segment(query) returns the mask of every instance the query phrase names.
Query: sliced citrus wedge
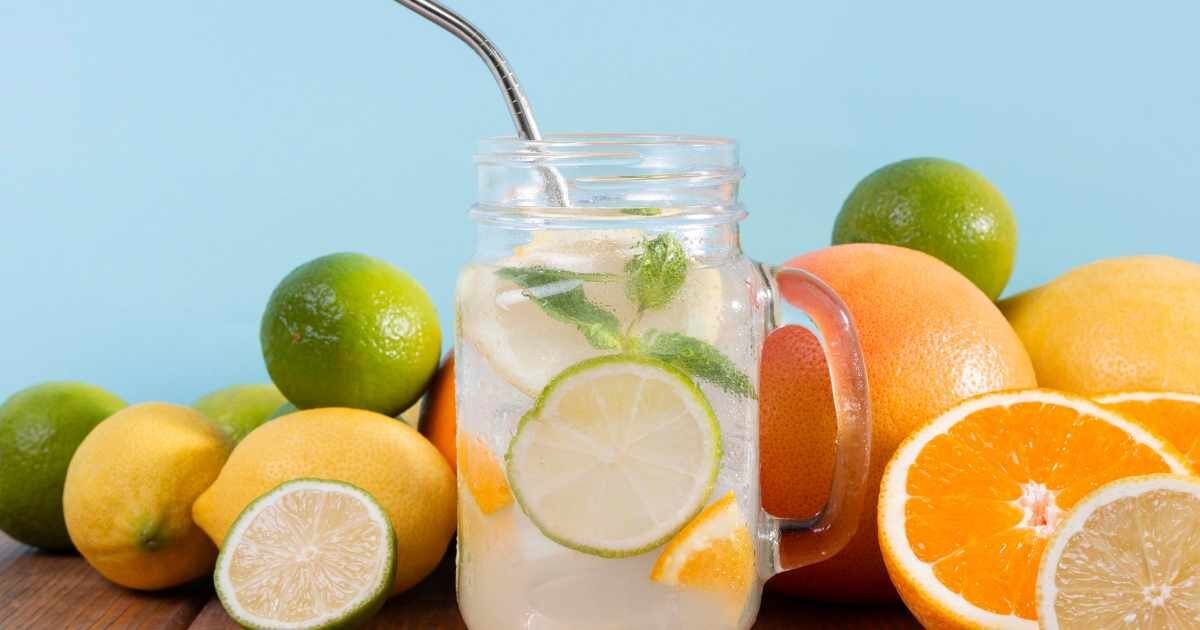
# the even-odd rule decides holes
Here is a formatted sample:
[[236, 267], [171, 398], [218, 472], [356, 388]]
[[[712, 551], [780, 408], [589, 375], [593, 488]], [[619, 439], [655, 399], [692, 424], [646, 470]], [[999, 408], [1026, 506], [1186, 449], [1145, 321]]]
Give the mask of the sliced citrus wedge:
[[1036, 628], [1035, 585], [1039, 555], [1065, 512], [1096, 487], [1118, 478], [1159, 472], [1188, 473], [1184, 459], [1172, 446], [1135, 423], [1089, 400], [1045, 389], [985, 394], [962, 402], [913, 434], [900, 446], [885, 469], [881, 485], [878, 522], [881, 548], [889, 574], [906, 604], [923, 624], [933, 627]]
[[1164, 438], [1182, 452], [1193, 470], [1200, 464], [1200, 396], [1186, 393], [1141, 391], [1117, 393], [1099, 396], [1094, 399], [1101, 404], [1117, 411]]
[[1200, 479], [1170, 475], [1151, 475], [1124, 479], [1107, 484], [1081, 500], [1065, 518], [1042, 556], [1038, 576], [1037, 607], [1041, 627], [1050, 630], [1094, 630], [1100, 628], [1137, 628], [1143, 630], [1159, 630], [1200, 627]]
[[216, 567], [214, 579], [218, 596], [230, 616], [245, 628], [293, 629], [351, 627], [364, 621], [381, 608], [392, 586], [395, 548], [393, 530], [385, 512], [367, 492], [347, 483], [303, 478], [281, 484], [247, 506], [227, 533]]
[[745, 607], [747, 598], [757, 578], [754, 549], [747, 523], [738, 507], [734, 493], [730, 492], [707, 507], [667, 543], [652, 570], [650, 577], [653, 581], [681, 588], [714, 594], [724, 601], [731, 616], [737, 617]]
[[567, 369], [549, 383], [531, 411], [521, 421], [507, 453], [508, 480], [523, 511], [548, 538], [579, 551], [605, 557], [621, 557], [639, 554], [661, 545], [700, 511], [712, 490], [720, 464], [721, 449], [718, 421], [706, 398], [690, 378], [673, 367], [652, 359], [616, 355], [590, 359]]
[[483, 513], [490, 514], [505, 508], [512, 504], [513, 498], [504, 470], [497, 458], [486, 445], [477, 437], [460, 431], [457, 452], [461, 465], [459, 470], [465, 484]]
[[542, 289], [549, 295], [581, 286], [588, 299], [612, 312], [623, 325], [638, 319], [632, 333], [637, 334], [651, 330], [673, 330], [710, 342], [716, 342], [723, 306], [723, 279], [717, 269], [693, 267], [689, 271], [681, 294], [665, 307], [648, 311], [637, 318], [637, 310], [626, 295], [623, 273], [626, 262], [636, 253], [645, 233], [640, 230], [562, 230], [537, 233], [531, 242], [516, 249], [512, 256], [491, 266], [472, 266], [461, 274], [457, 290], [463, 336], [487, 359], [489, 365], [504, 379], [530, 397], [536, 397], [549, 380], [564, 369], [597, 353], [575, 326], [547, 315], [521, 286], [497, 276], [497, 269], [509, 267], [542, 267], [589, 274], [607, 274], [607, 280], [557, 282]]

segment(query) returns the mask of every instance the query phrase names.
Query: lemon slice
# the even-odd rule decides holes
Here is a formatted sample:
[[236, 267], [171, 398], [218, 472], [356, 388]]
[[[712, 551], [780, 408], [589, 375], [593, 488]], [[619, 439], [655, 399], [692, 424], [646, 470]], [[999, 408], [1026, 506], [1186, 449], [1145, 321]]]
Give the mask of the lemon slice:
[[[623, 273], [626, 262], [636, 253], [645, 233], [639, 230], [584, 231], [571, 230], [536, 233], [532, 241], [515, 249], [512, 256], [491, 266], [470, 266], [460, 276], [457, 292], [463, 336], [480, 352], [499, 375], [523, 393], [535, 398], [552, 377], [566, 368], [597, 353], [573, 325], [553, 319], [525, 295], [522, 287], [496, 276], [496, 268], [540, 266], [582, 273], [613, 273], [613, 282], [585, 282], [583, 290], [591, 301], [611, 311], [623, 325], [634, 320], [637, 308], [626, 297]], [[691, 267], [680, 295], [663, 308], [645, 312], [632, 333], [636, 335], [652, 329], [677, 331], [712, 343], [717, 340], [722, 313], [724, 285], [720, 272], [712, 268]]]
[[1148, 630], [1197, 627], [1200, 623], [1200, 479], [1172, 475], [1150, 475], [1114, 481], [1084, 498], [1066, 517], [1042, 557], [1038, 574], [1038, 614], [1040, 627], [1048, 629], [1138, 628]]
[[753, 544], [746, 521], [737, 505], [734, 493], [730, 492], [704, 510], [674, 536], [661, 553], [650, 575], [652, 581], [686, 589], [710, 593], [722, 598], [731, 617], [737, 618], [745, 607], [750, 592], [757, 578]]
[[219, 598], [231, 617], [246, 628], [297, 629], [353, 626], [366, 620], [381, 608], [392, 586], [395, 548], [393, 531], [386, 514], [368, 493], [347, 483], [312, 479], [287, 481], [250, 504], [230, 528], [217, 561], [214, 579]]
[[617, 355], [590, 359], [569, 368], [551, 381], [531, 411], [522, 420], [507, 453], [508, 478], [518, 502], [531, 521], [550, 539], [575, 550], [604, 557], [623, 557], [639, 554], [663, 544], [703, 507], [715, 482], [721, 455], [720, 435], [716, 416], [703, 394], [685, 374], [666, 364], [650, 359]]

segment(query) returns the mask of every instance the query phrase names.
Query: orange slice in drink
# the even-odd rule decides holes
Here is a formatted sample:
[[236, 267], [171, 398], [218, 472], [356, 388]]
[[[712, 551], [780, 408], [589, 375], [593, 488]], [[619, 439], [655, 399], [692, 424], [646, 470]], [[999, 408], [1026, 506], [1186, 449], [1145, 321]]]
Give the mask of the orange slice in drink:
[[1190, 471], [1182, 455], [1170, 444], [1130, 420], [1087, 399], [1048, 390], [991, 393], [964, 401], [917, 431], [900, 446], [884, 471], [879, 502], [880, 546], [890, 575], [905, 603], [924, 625], [932, 627], [1001, 628], [1036, 628], [1036, 579], [1040, 554], [1065, 513], [1084, 496], [1109, 481], [1135, 475], [1166, 472], [1186, 474]]
[[1115, 410], [1164, 438], [1184, 454], [1190, 466], [1195, 470], [1200, 462], [1200, 396], [1192, 394], [1171, 392], [1125, 392], [1099, 396], [1094, 399], [1105, 406]]
[[465, 433], [460, 433], [457, 448], [459, 463], [459, 473], [483, 514], [490, 514], [506, 508], [513, 503], [513, 497], [503, 469], [498, 459], [479, 438]]
[[746, 521], [738, 507], [734, 493], [730, 492], [704, 509], [667, 543], [653, 568], [650, 576], [653, 581], [686, 589], [707, 592], [724, 600], [731, 615], [737, 617], [745, 607], [747, 598], [756, 578], [753, 544]]

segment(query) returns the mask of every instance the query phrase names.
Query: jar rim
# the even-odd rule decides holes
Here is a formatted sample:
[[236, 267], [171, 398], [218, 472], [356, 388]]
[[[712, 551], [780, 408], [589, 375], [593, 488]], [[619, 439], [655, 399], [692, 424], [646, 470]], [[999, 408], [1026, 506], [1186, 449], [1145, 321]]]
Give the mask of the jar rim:
[[715, 168], [730, 168], [738, 166], [739, 158], [737, 141], [726, 137], [685, 134], [637, 133], [552, 133], [539, 140], [524, 140], [510, 135], [485, 138], [479, 142], [474, 158], [476, 165], [503, 164], [592, 165], [652, 157], [657, 162], [682, 162], [702, 163]]
[[631, 146], [722, 147], [737, 147], [737, 142], [731, 138], [721, 136], [693, 134], [629, 132], [563, 132], [546, 134], [541, 140], [524, 140], [512, 135], [493, 136], [482, 139], [479, 144], [482, 154], [489, 148], [516, 148], [523, 147], [548, 149], [593, 146], [627, 145]]
[[[736, 197], [744, 172], [739, 163], [738, 143], [732, 139], [718, 136], [666, 133], [554, 133], [534, 142], [509, 135], [481, 139], [475, 157], [479, 193], [472, 215], [479, 219], [503, 215], [524, 220], [534, 217], [550, 220], [571, 220], [606, 217], [631, 220], [627, 210], [657, 210], [653, 215], [660, 221], [734, 222], [744, 215]], [[565, 206], [558, 199], [569, 199]]]

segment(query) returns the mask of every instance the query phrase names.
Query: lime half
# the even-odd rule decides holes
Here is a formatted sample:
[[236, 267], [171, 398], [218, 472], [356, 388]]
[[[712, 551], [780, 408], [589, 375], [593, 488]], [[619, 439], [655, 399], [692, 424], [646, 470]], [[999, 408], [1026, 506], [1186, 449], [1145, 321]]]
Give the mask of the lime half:
[[713, 488], [720, 465], [721, 445], [718, 420], [704, 395], [687, 375], [668, 365], [652, 359], [615, 355], [586, 360], [569, 368], [551, 380], [531, 411], [523, 418], [506, 454], [510, 486], [523, 510], [546, 537], [575, 550], [604, 557], [623, 557], [639, 554], [661, 545], [693, 518], [705, 504]]
[[395, 549], [394, 534], [386, 513], [366, 491], [342, 482], [302, 479], [283, 483], [249, 505], [232, 525], [218, 559], [214, 579], [218, 595], [227, 612], [243, 627], [281, 629], [338, 628], [358, 626], [381, 608], [389, 593], [393, 578]]

